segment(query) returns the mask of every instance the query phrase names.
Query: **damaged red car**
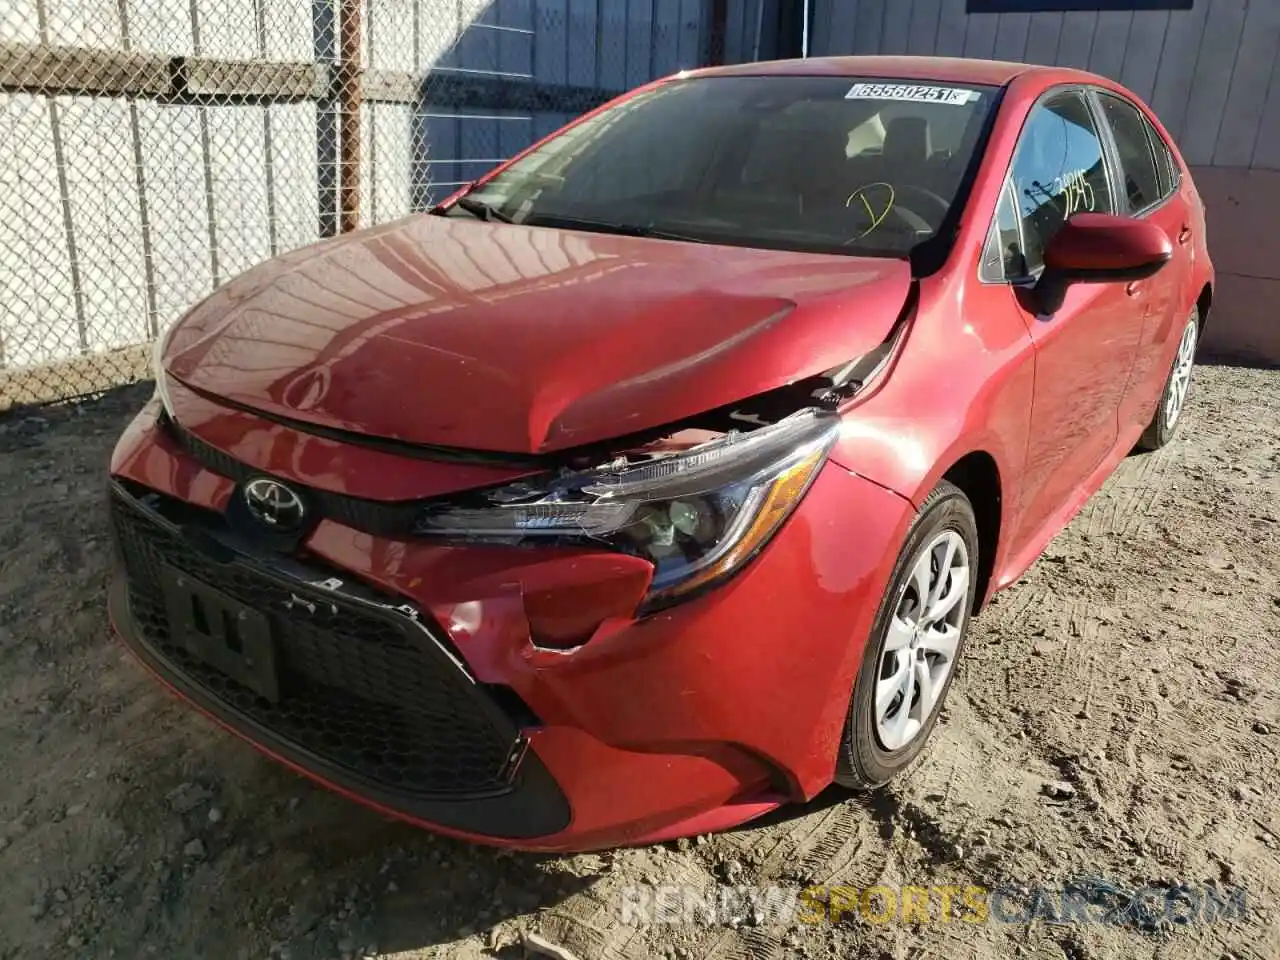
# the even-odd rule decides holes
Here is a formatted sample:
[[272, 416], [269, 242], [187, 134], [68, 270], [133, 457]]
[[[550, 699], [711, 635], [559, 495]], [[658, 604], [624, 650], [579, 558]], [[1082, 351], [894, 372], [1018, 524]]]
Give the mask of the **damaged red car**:
[[1067, 69], [940, 59], [848, 58], [744, 65], [683, 74], [645, 86], [572, 123], [426, 213], [322, 242], [256, 266], [196, 306], [157, 345], [156, 394], [125, 432], [111, 461], [110, 506], [119, 559], [109, 598], [114, 627], [144, 666], [181, 697], [284, 764], [381, 811], [456, 836], [532, 849], [565, 850], [643, 843], [728, 827], [835, 783], [862, 789], [882, 784], [915, 759], [936, 723], [975, 611], [1023, 572], [1126, 453], [1165, 444], [1178, 427], [1214, 285], [1201, 202], [1168, 132], [1132, 94], [1106, 79]]

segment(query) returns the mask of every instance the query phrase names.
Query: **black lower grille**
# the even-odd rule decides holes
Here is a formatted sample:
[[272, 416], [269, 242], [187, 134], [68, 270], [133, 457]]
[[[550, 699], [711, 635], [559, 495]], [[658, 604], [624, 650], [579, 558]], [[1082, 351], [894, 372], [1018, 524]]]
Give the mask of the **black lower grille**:
[[[406, 797], [478, 797], [512, 790], [512, 772], [522, 744], [515, 727], [418, 623], [403, 614], [375, 608], [303, 582], [280, 579], [240, 557], [224, 563], [194, 545], [192, 539], [119, 490], [112, 496], [112, 517], [127, 582], [129, 608], [139, 638], [171, 669], [201, 688], [220, 707], [268, 731], [292, 747], [346, 773]], [[266, 614], [278, 681], [277, 696], [270, 700], [195, 656], [174, 636], [172, 598], [167, 606], [162, 581], [166, 570], [173, 570], [253, 610]]]

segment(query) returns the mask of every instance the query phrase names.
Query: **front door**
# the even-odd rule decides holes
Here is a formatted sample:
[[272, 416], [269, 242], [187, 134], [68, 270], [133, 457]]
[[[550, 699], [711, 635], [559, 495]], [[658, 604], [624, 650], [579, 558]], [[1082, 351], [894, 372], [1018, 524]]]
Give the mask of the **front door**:
[[[1018, 549], [1037, 537], [1062, 510], [1077, 499], [1081, 488], [1117, 444], [1120, 406], [1143, 329], [1143, 289], [1130, 283], [1071, 284], [1060, 307], [1050, 315], [1040, 314], [1027, 285], [1015, 285], [1013, 300], [1036, 346], [1035, 381], [1027, 454], [1014, 543]], [[1037, 104], [1027, 118], [1011, 168], [1010, 180], [1020, 222], [1024, 276], [1034, 278], [1042, 271], [1044, 247], [1069, 216], [1078, 212], [1117, 212], [1107, 170], [1107, 156], [1091, 105], [1080, 90], [1064, 90]]]

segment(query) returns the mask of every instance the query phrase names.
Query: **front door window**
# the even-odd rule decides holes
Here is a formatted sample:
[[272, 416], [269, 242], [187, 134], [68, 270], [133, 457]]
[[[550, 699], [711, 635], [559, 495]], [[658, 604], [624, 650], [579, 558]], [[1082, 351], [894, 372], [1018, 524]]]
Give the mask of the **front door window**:
[[1079, 92], [1071, 91], [1055, 95], [1034, 108], [1029, 116], [1014, 158], [1011, 176], [1020, 215], [1027, 272], [1033, 273], [1042, 267], [1044, 247], [1070, 215], [1080, 212], [1114, 213], [1115, 209], [1107, 175], [1102, 142], [1087, 103]]

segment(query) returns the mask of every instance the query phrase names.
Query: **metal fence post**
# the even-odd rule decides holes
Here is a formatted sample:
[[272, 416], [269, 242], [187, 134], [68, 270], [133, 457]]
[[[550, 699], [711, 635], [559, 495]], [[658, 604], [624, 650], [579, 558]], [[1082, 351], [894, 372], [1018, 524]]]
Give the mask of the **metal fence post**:
[[319, 236], [329, 237], [338, 233], [338, 130], [336, 105], [338, 84], [336, 38], [336, 14], [334, 0], [311, 0], [314, 58], [325, 66], [327, 82], [323, 93], [316, 105], [316, 133]]
[[339, 71], [340, 85], [339, 97], [340, 173], [340, 231], [346, 232], [360, 228], [361, 160], [361, 73], [362, 41], [361, 0], [341, 0], [339, 9], [340, 29]]

